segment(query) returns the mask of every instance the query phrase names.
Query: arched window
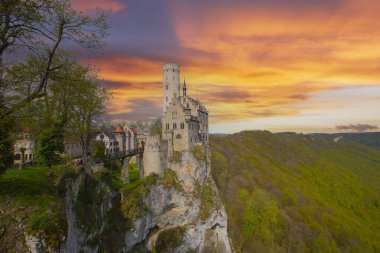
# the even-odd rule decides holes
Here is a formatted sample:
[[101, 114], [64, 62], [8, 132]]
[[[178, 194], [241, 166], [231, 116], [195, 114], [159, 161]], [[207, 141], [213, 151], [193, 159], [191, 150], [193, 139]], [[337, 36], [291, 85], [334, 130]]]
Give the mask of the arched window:
[[16, 161], [20, 160], [20, 154], [18, 152], [15, 156], [15, 160], [18, 160]]

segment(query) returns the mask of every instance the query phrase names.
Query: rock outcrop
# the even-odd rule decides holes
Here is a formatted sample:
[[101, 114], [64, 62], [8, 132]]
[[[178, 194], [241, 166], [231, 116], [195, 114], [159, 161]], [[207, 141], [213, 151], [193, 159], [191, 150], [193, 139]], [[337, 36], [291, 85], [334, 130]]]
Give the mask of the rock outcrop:
[[[202, 146], [195, 146], [190, 152], [186, 151], [178, 154], [173, 154], [178, 159], [172, 159], [169, 163], [170, 169], [167, 169], [164, 178], [152, 186], [144, 201], [147, 207], [147, 211], [133, 222], [134, 228], [126, 233], [125, 238], [125, 251], [129, 251], [136, 248], [150, 250], [154, 248], [160, 252], [207, 252], [231, 252], [231, 249], [227, 233], [227, 216], [223, 206], [218, 196], [218, 191], [214, 182], [210, 174], [210, 161], [209, 150]], [[174, 177], [170, 185], [166, 184], [164, 180], [168, 180], [169, 173], [173, 173]]]
[[[210, 173], [210, 156], [208, 146], [194, 146], [190, 151], [176, 152], [168, 159], [168, 167], [162, 177], [152, 174], [144, 178], [118, 188], [113, 186], [109, 173], [88, 174], [84, 171], [63, 179], [63, 193], [62, 206], [65, 206], [65, 213], [67, 226], [62, 230], [66, 232], [54, 240], [60, 245], [50, 245], [46, 232], [28, 234], [24, 231], [25, 236], [24, 246], [17, 246], [34, 253], [51, 252], [60, 253], [122, 252], [213, 252], [228, 253], [232, 252], [227, 232], [227, 216], [222, 203], [218, 196], [218, 190]], [[23, 225], [20, 225], [20, 234], [23, 230]]]

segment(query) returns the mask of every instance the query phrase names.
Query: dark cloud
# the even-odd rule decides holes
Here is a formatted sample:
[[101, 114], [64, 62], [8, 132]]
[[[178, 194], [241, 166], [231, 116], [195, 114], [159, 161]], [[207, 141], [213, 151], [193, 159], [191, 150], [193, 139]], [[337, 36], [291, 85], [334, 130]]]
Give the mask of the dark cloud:
[[363, 132], [371, 130], [375, 130], [379, 128], [378, 127], [374, 125], [364, 124], [357, 124], [355, 125], [342, 125], [336, 126], [336, 129], [339, 130], [350, 131]]
[[206, 99], [208, 102], [237, 102], [251, 98], [251, 95], [247, 92], [235, 90], [223, 89], [221, 91], [211, 92], [210, 91]]
[[143, 89], [147, 88], [152, 89], [158, 89], [162, 88], [162, 83], [160, 82], [126, 82], [118, 81], [102, 80], [101, 82], [102, 86], [113, 89], [121, 89], [119, 88], [126, 89]]

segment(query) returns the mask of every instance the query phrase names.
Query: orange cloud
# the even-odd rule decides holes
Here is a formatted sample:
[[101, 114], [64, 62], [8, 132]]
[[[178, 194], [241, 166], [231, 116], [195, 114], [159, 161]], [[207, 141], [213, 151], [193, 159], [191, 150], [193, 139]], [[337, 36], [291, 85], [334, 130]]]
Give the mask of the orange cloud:
[[[299, 116], [305, 108], [298, 105], [316, 94], [343, 87], [366, 85], [380, 86], [380, 21], [377, 16], [380, 11], [380, 3], [374, 0], [296, 1], [302, 3], [303, 7], [283, 8], [279, 1], [271, 0], [280, 5], [252, 4], [250, 0], [237, 3], [212, 5], [206, 2], [201, 6], [183, 1], [168, 6], [168, 17], [178, 45], [177, 50], [181, 65], [182, 77], [186, 76], [189, 95], [202, 100], [208, 107], [212, 123], [284, 116]], [[87, 60], [88, 63], [94, 64], [100, 69], [100, 73], [108, 86], [114, 88], [114, 96], [109, 106], [110, 114], [132, 117], [137, 105], [144, 101], [155, 110], [161, 107], [161, 69], [168, 56], [157, 53], [154, 57], [142, 56], [117, 55], [104, 59]], [[317, 101], [312, 105], [308, 104], [308, 109], [325, 108], [326, 104], [332, 108], [339, 106], [333, 101]], [[321, 3], [333, 2], [325, 8]]]

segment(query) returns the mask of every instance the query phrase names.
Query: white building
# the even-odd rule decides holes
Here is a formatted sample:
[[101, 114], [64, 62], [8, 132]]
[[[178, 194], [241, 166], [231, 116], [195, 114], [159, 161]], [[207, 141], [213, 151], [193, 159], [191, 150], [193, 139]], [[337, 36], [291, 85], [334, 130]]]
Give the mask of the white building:
[[[21, 158], [22, 153], [25, 153], [24, 154], [24, 163], [28, 163], [33, 162], [34, 156], [34, 141], [30, 132], [29, 129], [22, 129], [21, 133], [19, 134], [17, 139], [14, 145], [14, 156], [15, 154], [14, 160], [14, 164], [20, 164], [22, 159]], [[21, 152], [21, 150], [24, 150], [24, 152]]]
[[[162, 139], [168, 141], [168, 150], [170, 154], [173, 151], [180, 151], [187, 150], [193, 146], [200, 143], [208, 143], [208, 112], [204, 105], [199, 101], [192, 98], [187, 95], [187, 89], [185, 80], [182, 89], [182, 94], [178, 93], [180, 89], [179, 76], [179, 65], [170, 63], [163, 66], [164, 94], [164, 103], [162, 123]], [[167, 98], [171, 98], [171, 100], [168, 104]], [[171, 80], [169, 82], [165, 80]]]

